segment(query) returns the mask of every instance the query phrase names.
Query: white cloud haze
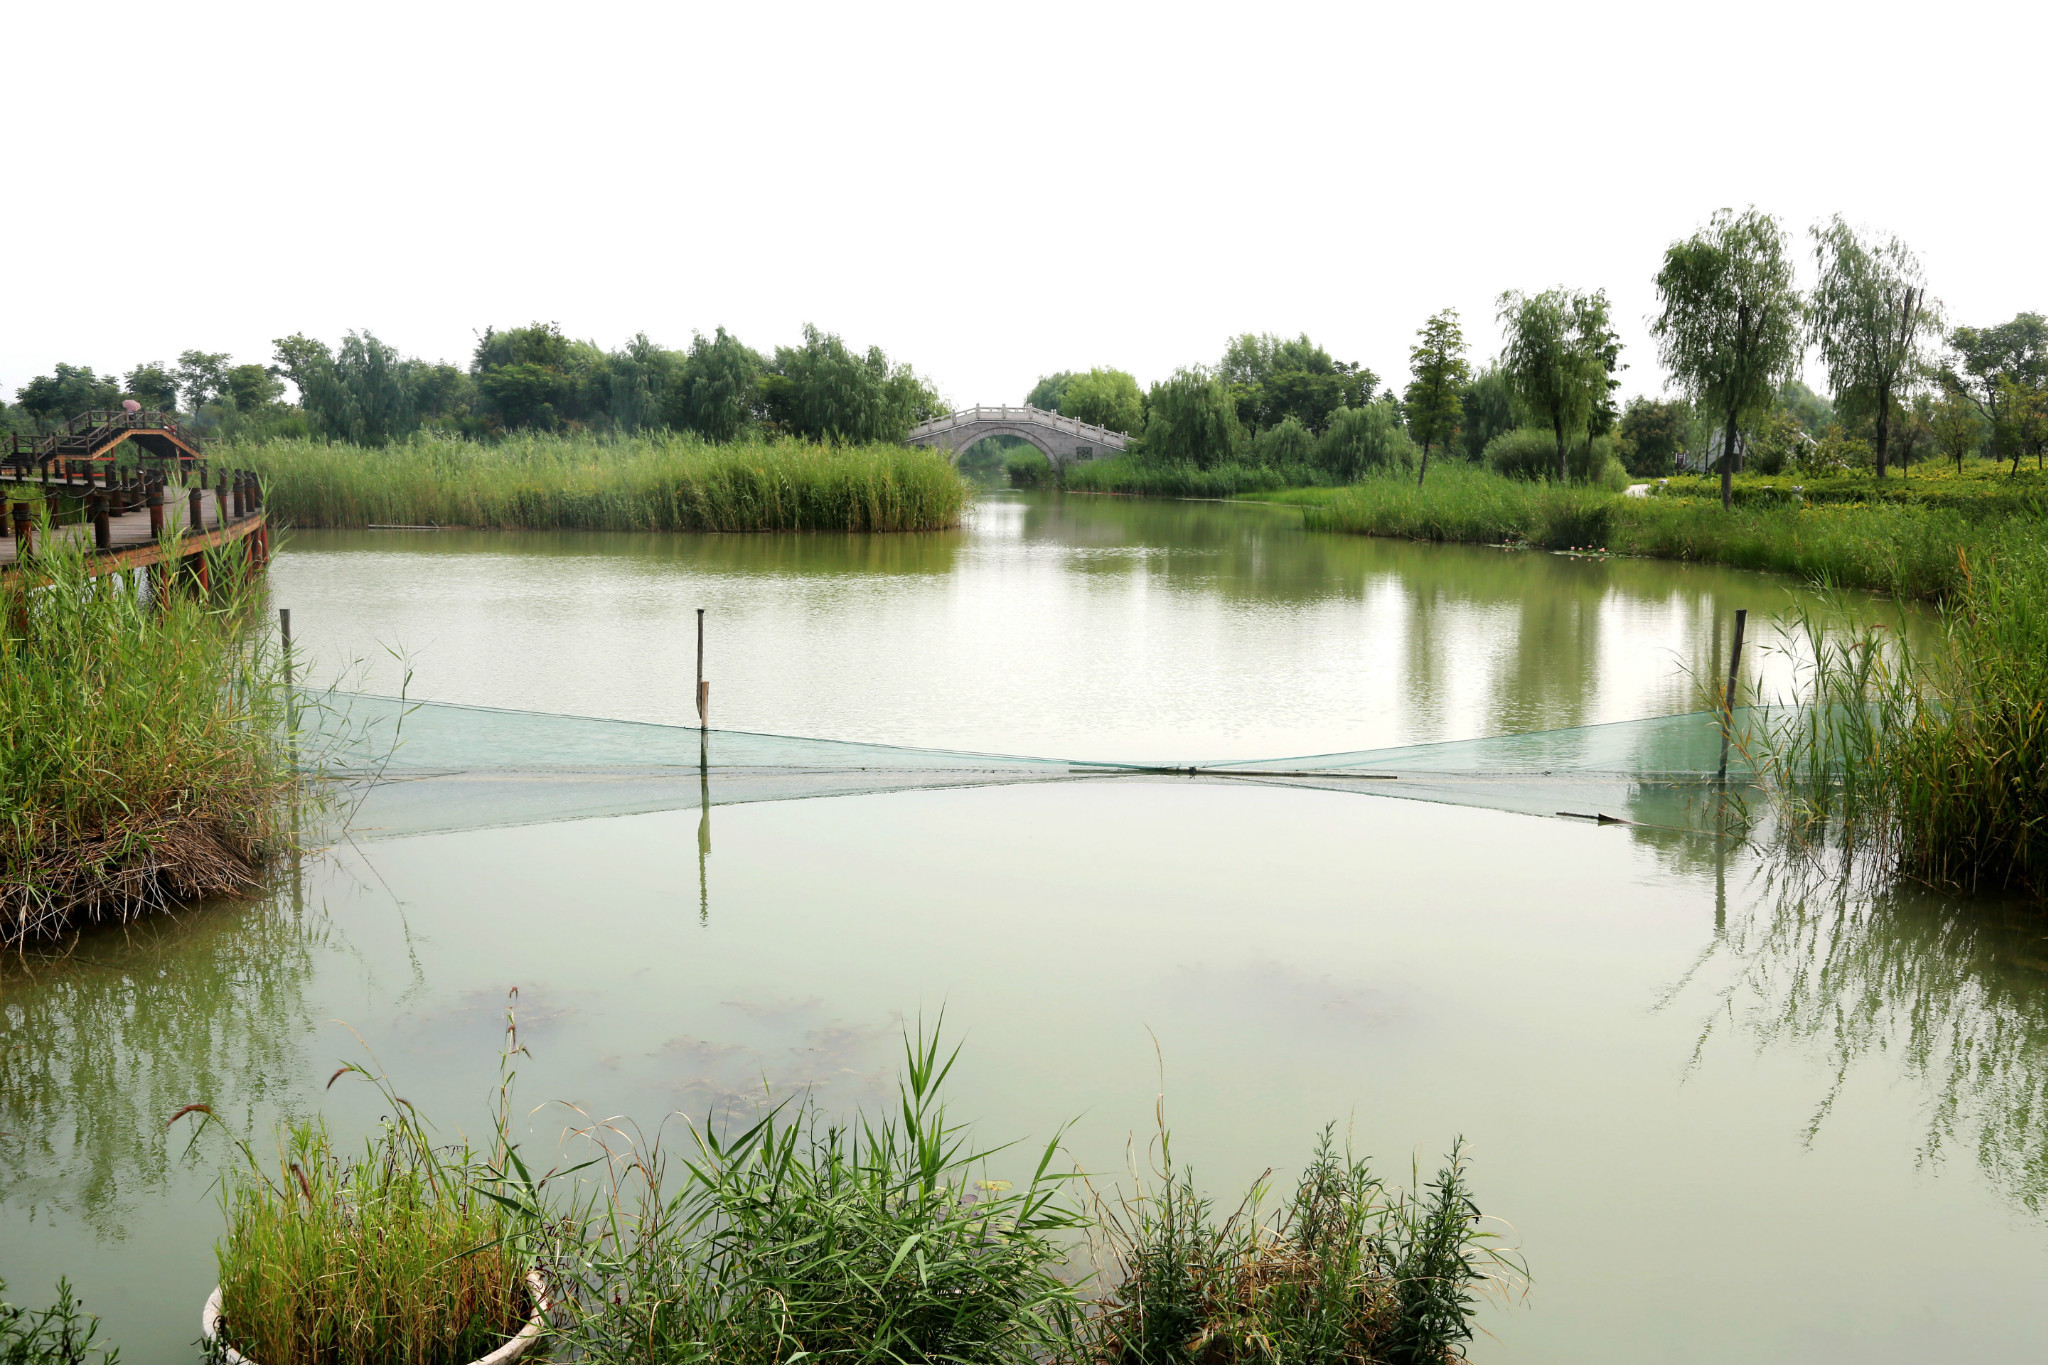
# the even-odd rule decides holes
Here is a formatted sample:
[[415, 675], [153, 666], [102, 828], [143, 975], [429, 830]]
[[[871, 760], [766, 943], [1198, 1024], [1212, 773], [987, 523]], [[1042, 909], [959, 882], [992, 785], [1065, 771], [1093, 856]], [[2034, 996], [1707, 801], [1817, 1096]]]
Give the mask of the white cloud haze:
[[1218, 356], [1231, 333], [1299, 332], [1398, 381], [1416, 326], [1439, 307], [1460, 307], [1479, 359], [1494, 351], [1493, 301], [1503, 288], [1606, 287], [1627, 343], [1625, 392], [1662, 386], [1645, 324], [1661, 250], [1720, 206], [1755, 203], [1785, 220], [1811, 278], [1807, 225], [1835, 212], [1901, 236], [1921, 253], [1934, 291], [1957, 321], [1992, 322], [2048, 305], [2048, 261], [2039, 249], [2038, 90], [2044, 11], [2016, 4], [1380, 5], [410, 3], [290, 6], [195, 3], [14, 6], [8, 22], [0, 387], [9, 393], [59, 360], [118, 370], [194, 347], [267, 362], [273, 336], [367, 328], [407, 353], [467, 363], [476, 330], [544, 319], [612, 348], [640, 329], [672, 347], [721, 324], [762, 350], [794, 339], [806, 320], [914, 363], [954, 402], [1017, 402], [1040, 373], [1110, 363], [1149, 380]]

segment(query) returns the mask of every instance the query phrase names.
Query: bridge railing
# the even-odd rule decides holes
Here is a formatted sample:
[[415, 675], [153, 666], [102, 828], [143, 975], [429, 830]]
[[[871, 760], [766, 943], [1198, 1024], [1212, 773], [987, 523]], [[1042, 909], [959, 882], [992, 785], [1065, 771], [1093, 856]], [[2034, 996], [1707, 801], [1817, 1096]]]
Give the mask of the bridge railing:
[[1008, 405], [992, 406], [978, 405], [972, 408], [960, 409], [912, 428], [909, 437], [929, 436], [979, 422], [1002, 422], [1025, 423], [1046, 426], [1072, 435], [1092, 438], [1102, 444], [1119, 446], [1128, 439], [1125, 434], [1099, 425], [1090, 424], [1029, 405]]

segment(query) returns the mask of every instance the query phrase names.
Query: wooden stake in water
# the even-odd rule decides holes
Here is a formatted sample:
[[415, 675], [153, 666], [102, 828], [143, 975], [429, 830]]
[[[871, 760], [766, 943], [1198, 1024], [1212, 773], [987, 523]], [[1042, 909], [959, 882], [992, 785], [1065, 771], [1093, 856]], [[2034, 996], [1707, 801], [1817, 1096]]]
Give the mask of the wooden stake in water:
[[1722, 708], [1723, 731], [1718, 780], [1725, 782], [1728, 752], [1732, 730], [1732, 719], [1736, 696], [1737, 678], [1746, 622], [1746, 609], [1738, 609], [1735, 614], [1729, 670]]
[[704, 628], [705, 608], [696, 609], [697, 627], [696, 705], [700, 720], [700, 729], [708, 729], [708, 684], [704, 677]]

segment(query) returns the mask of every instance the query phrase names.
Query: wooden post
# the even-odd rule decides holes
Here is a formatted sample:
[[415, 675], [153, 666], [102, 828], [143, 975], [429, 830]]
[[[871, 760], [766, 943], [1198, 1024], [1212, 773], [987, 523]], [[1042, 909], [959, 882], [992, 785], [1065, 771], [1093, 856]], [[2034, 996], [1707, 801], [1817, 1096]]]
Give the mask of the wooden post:
[[152, 539], [160, 539], [163, 533], [166, 499], [164, 489], [156, 480], [151, 479], [147, 495], [147, 504], [149, 515], [150, 532]]
[[1725, 782], [1728, 754], [1732, 732], [1732, 714], [1734, 709], [1739, 665], [1746, 623], [1746, 609], [1738, 609], [1735, 614], [1728, 678], [1722, 703], [1722, 740], [1718, 780]]
[[95, 548], [103, 551], [111, 548], [111, 532], [109, 508], [111, 493], [95, 492], [88, 498], [93, 523]]
[[190, 489], [188, 496], [188, 512], [187, 533], [196, 535], [204, 531], [203, 506], [204, 491], [202, 487], [195, 486]]
[[700, 722], [700, 729], [708, 729], [708, 684], [703, 677], [705, 608], [696, 608], [697, 628], [696, 704]]
[[13, 533], [17, 542], [17, 562], [26, 561], [34, 552], [34, 532], [27, 502], [16, 502], [12, 505], [11, 514]]

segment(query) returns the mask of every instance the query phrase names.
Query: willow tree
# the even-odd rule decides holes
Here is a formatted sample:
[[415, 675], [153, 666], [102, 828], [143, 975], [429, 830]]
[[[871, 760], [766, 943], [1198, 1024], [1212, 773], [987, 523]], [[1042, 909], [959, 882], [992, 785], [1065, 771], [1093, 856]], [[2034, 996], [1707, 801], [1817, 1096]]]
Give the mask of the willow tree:
[[1782, 381], [1792, 376], [1802, 352], [1800, 326], [1804, 306], [1795, 288], [1783, 230], [1775, 219], [1752, 208], [1738, 214], [1726, 208], [1716, 212], [1705, 229], [1670, 246], [1655, 281], [1664, 309], [1651, 327], [1660, 344], [1660, 358], [1702, 414], [1722, 420], [1721, 490], [1724, 509], [1732, 507], [1732, 474], [1737, 430], [1743, 420], [1768, 410]]
[[1586, 431], [1612, 386], [1611, 373], [1618, 360], [1618, 343], [1610, 325], [1605, 292], [1584, 293], [1558, 288], [1530, 296], [1511, 290], [1500, 296], [1498, 317], [1507, 341], [1499, 364], [1509, 380], [1517, 402], [1531, 420], [1551, 428], [1556, 446], [1558, 480], [1568, 478], [1567, 447], [1571, 439]]
[[1929, 303], [1920, 264], [1914, 254], [1896, 238], [1865, 241], [1837, 215], [1829, 224], [1812, 228], [1819, 279], [1809, 307], [1811, 337], [1827, 370], [1838, 407], [1869, 410], [1874, 423], [1874, 449], [1877, 477], [1885, 476], [1892, 412], [1898, 391], [1927, 368], [1926, 338], [1938, 328], [1938, 313]]
[[1457, 312], [1455, 308], [1442, 310], [1418, 330], [1418, 341], [1411, 349], [1411, 381], [1404, 395], [1410, 436], [1422, 446], [1417, 488], [1424, 485], [1429, 454], [1433, 445], [1448, 445], [1458, 430], [1462, 414], [1462, 387], [1470, 382], [1471, 374]]

